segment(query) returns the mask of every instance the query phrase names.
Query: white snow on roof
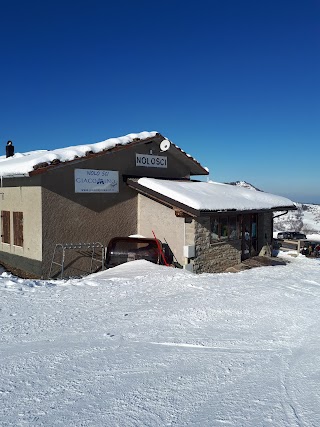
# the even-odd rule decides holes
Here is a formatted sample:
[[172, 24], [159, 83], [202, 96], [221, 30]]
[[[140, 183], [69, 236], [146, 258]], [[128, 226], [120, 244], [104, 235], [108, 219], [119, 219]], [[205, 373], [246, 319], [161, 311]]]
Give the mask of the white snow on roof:
[[214, 182], [173, 181], [150, 178], [139, 178], [138, 183], [143, 186], [158, 193], [168, 197], [178, 202], [195, 209], [200, 210], [214, 211], [231, 210], [235, 209], [240, 211], [256, 209], [270, 209], [276, 207], [283, 207], [294, 206], [294, 202], [286, 198], [268, 193], [257, 191], [253, 191], [249, 189], [231, 185]]
[[63, 162], [70, 161], [78, 157], [78, 158], [85, 157], [87, 152], [98, 153], [105, 150], [108, 150], [120, 145], [126, 145], [132, 142], [136, 139], [144, 140], [145, 139], [154, 137], [157, 133], [156, 131], [150, 132], [143, 131], [145, 132], [133, 133], [121, 137], [108, 139], [97, 143], [74, 146], [47, 151], [48, 150], [41, 150], [24, 153], [18, 153], [11, 157], [7, 158], [4, 156], [0, 156], [0, 176], [4, 177], [17, 176], [27, 176], [34, 168], [37, 164], [44, 163], [50, 163], [56, 160]]

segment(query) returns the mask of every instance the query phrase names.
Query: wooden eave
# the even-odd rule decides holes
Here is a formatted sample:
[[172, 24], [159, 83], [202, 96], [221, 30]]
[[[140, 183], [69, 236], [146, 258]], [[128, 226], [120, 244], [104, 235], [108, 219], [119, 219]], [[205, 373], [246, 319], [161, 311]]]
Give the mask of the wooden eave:
[[273, 208], [267, 209], [269, 208], [261, 209], [239, 210], [235, 209], [221, 210], [201, 210], [200, 212], [201, 216], [212, 216], [217, 214], [221, 215], [226, 214], [246, 214], [276, 212], [281, 211], [296, 210], [297, 208], [293, 206], [289, 206], [291, 207], [281, 207]]
[[131, 179], [127, 179], [127, 185], [132, 188], [136, 190], [140, 193], [150, 198], [175, 210], [184, 212], [185, 213], [192, 217], [196, 217], [200, 216], [200, 211], [196, 209], [190, 207], [161, 194], [155, 191], [145, 187], [138, 183], [137, 180]]
[[[58, 160], [53, 160], [51, 164], [45, 163], [37, 165], [33, 171], [29, 172], [29, 176], [32, 176], [44, 173], [50, 170], [59, 168], [79, 163], [89, 159], [96, 158], [107, 154], [111, 154], [134, 147], [154, 142], [160, 143], [167, 138], [158, 133], [153, 137], [148, 138], [141, 140], [142, 139], [135, 140], [130, 143], [123, 145], [118, 145], [112, 148], [96, 153], [89, 152], [85, 156], [76, 158], [72, 160], [64, 162]], [[193, 158], [188, 156], [185, 152], [173, 144], [172, 143], [172, 148], [177, 151], [178, 155], [181, 155], [184, 161], [186, 161], [193, 167], [190, 167], [190, 175], [208, 175], [208, 171], [197, 161]]]
[[203, 167], [199, 162], [192, 157], [186, 154], [186, 152], [175, 145], [176, 144], [171, 143], [175, 150], [177, 150], [177, 153], [181, 154], [183, 157], [184, 158], [192, 162], [193, 166], [197, 166], [196, 167], [194, 170], [190, 171], [190, 175], [209, 175], [209, 174], [208, 170]]
[[76, 164], [84, 161], [90, 159], [100, 157], [107, 154], [112, 154], [129, 148], [133, 146], [137, 146], [153, 142], [157, 142], [161, 143], [165, 138], [160, 134], [157, 134], [153, 137], [148, 138], [141, 140], [142, 139], [135, 140], [130, 143], [123, 145], [116, 145], [115, 147], [108, 149], [95, 153], [90, 152], [82, 157], [77, 157], [72, 160], [64, 162], [58, 161], [54, 161], [50, 164], [45, 165], [42, 167], [37, 168], [29, 173], [29, 177], [30, 176], [41, 174], [53, 169], [64, 167], [68, 165]]

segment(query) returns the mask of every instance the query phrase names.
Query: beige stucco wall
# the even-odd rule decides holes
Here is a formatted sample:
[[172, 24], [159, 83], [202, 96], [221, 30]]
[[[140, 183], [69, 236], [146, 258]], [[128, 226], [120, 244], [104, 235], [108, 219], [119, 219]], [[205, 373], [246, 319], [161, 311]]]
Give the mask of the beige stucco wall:
[[[10, 211], [10, 228], [11, 244], [0, 242], [0, 250], [7, 253], [25, 257], [32, 259], [42, 261], [42, 232], [41, 209], [41, 187], [12, 187], [10, 188], [0, 188], [0, 210]], [[13, 219], [12, 212], [23, 212], [23, 247], [15, 246], [13, 243]]]
[[[192, 161], [173, 146], [167, 151], [161, 154], [159, 146], [160, 140], [156, 138], [151, 143], [121, 147], [111, 152], [106, 151], [100, 155], [76, 160], [69, 163], [42, 170], [38, 170], [39, 174], [30, 177], [3, 179], [4, 190], [12, 201], [11, 207], [3, 205], [2, 209], [20, 211], [24, 212], [24, 232], [25, 244], [22, 249], [2, 244], [2, 261], [8, 265], [39, 277], [48, 278], [54, 248], [57, 243], [101, 242], [106, 246], [112, 237], [129, 235], [138, 233], [137, 223], [138, 209], [138, 193], [126, 185], [127, 177], [183, 178], [199, 170]], [[113, 194], [75, 193], [75, 169], [113, 170], [119, 172], [119, 193]], [[159, 220], [153, 223], [154, 213], [150, 217], [152, 228], [139, 232], [152, 237], [152, 229], [158, 234], [160, 239], [166, 238], [182, 264], [183, 262], [184, 219], [175, 217], [174, 211], [167, 208], [165, 223], [161, 223], [160, 205], [156, 202], [153, 211]], [[66, 265], [66, 276], [87, 273], [88, 256], [79, 252], [69, 256]], [[144, 167], [136, 165], [136, 154], [149, 154], [167, 157], [167, 168]], [[3, 199], [8, 203], [8, 197]], [[146, 211], [145, 218], [149, 216]]]
[[[124, 183], [120, 183], [120, 192], [116, 194], [79, 194], [78, 197], [73, 196], [69, 198], [48, 189], [43, 189], [43, 277], [48, 277], [53, 252], [56, 244], [77, 243], [92, 243], [101, 242], [105, 247], [114, 236], [126, 236], [136, 233], [137, 213], [137, 196], [135, 191], [130, 189]], [[69, 250], [66, 254], [65, 275], [79, 275], [88, 273], [91, 259], [85, 251], [73, 251]], [[102, 266], [98, 262], [97, 266]], [[57, 260], [62, 259], [58, 256]]]
[[[186, 165], [173, 155], [174, 150], [163, 153], [168, 159], [168, 167], [164, 169], [158, 168], [136, 166], [136, 153], [151, 154], [159, 155], [159, 143], [151, 143], [150, 144], [131, 147], [112, 153], [106, 152], [100, 156], [87, 159], [80, 159], [69, 164], [46, 171], [42, 176], [43, 200], [42, 210], [43, 216], [43, 254], [42, 275], [45, 279], [48, 275], [54, 248], [57, 243], [100, 242], [105, 245], [109, 244], [110, 239], [117, 236], [126, 236], [137, 233], [137, 204], [138, 196], [136, 191], [127, 186], [125, 176], [182, 177], [188, 175], [189, 171]], [[94, 193], [75, 193], [75, 184], [74, 169], [114, 170], [119, 172], [119, 193], [98, 194]], [[65, 266], [65, 275], [79, 275], [87, 273], [90, 260], [85, 254], [68, 251]], [[175, 218], [173, 210], [170, 214]], [[183, 226], [183, 220], [179, 221]]]
[[180, 264], [184, 265], [186, 261], [183, 255], [183, 246], [186, 244], [191, 244], [192, 240], [191, 233], [186, 233], [188, 241], [185, 241], [185, 234], [186, 228], [192, 229], [192, 224], [185, 224], [184, 218], [176, 217], [174, 210], [155, 201], [143, 195], [139, 194], [138, 197], [138, 234], [142, 235], [145, 237], [153, 237], [152, 230], [154, 231], [157, 238], [164, 243], [167, 241], [174, 255]]

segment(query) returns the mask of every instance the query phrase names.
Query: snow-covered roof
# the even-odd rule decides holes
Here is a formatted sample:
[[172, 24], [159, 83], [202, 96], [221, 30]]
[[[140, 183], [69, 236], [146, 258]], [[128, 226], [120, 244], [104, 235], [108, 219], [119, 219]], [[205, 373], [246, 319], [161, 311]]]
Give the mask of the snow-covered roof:
[[7, 158], [4, 156], [0, 156], [0, 176], [4, 177], [19, 176], [27, 176], [39, 165], [48, 165], [63, 162], [71, 161], [77, 158], [86, 157], [90, 153], [98, 153], [109, 150], [121, 145], [126, 145], [139, 140], [145, 140], [159, 135], [156, 131], [150, 132], [132, 133], [121, 137], [108, 139], [97, 143], [73, 146], [51, 150], [40, 150], [23, 153], [17, 153], [12, 157]]
[[162, 196], [198, 211], [224, 211], [235, 210], [239, 211], [258, 210], [281, 208], [288, 208], [295, 209], [294, 202], [287, 198], [260, 191], [253, 191], [247, 188], [214, 182], [177, 181], [169, 180], [163, 180], [151, 178], [140, 178], [137, 182], [139, 186], [152, 191]]
[[[36, 169], [71, 161], [75, 159], [82, 158], [111, 150], [118, 146], [125, 146], [134, 143], [146, 141], [156, 137], [162, 139], [167, 139], [156, 131], [150, 132], [145, 131], [138, 133], [133, 133], [116, 138], [111, 138], [97, 143], [73, 146], [51, 150], [40, 150], [23, 153], [17, 153], [12, 157], [0, 156], [0, 177], [6, 177], [27, 176]], [[198, 161], [178, 147], [172, 144], [176, 149], [182, 153], [189, 159], [197, 164], [197, 174], [207, 173]], [[198, 165], [201, 169], [199, 170]]]

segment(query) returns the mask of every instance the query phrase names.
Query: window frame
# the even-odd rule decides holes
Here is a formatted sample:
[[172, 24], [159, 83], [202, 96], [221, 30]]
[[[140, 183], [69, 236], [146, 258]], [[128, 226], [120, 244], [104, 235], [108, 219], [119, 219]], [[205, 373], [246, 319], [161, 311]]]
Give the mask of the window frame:
[[7, 244], [11, 244], [11, 226], [10, 215], [10, 211], [1, 210], [1, 242]]
[[13, 245], [16, 246], [23, 247], [24, 238], [23, 235], [23, 212], [13, 212]]
[[[239, 219], [239, 215], [235, 214], [229, 215], [210, 216], [210, 243], [219, 243], [229, 241], [233, 241], [240, 240], [240, 226], [241, 222]], [[213, 230], [213, 224], [215, 224], [215, 230], [218, 232], [214, 234], [218, 236], [217, 238], [213, 238]], [[235, 230], [235, 237], [231, 237], [231, 233]], [[227, 235], [224, 234], [227, 229]]]

